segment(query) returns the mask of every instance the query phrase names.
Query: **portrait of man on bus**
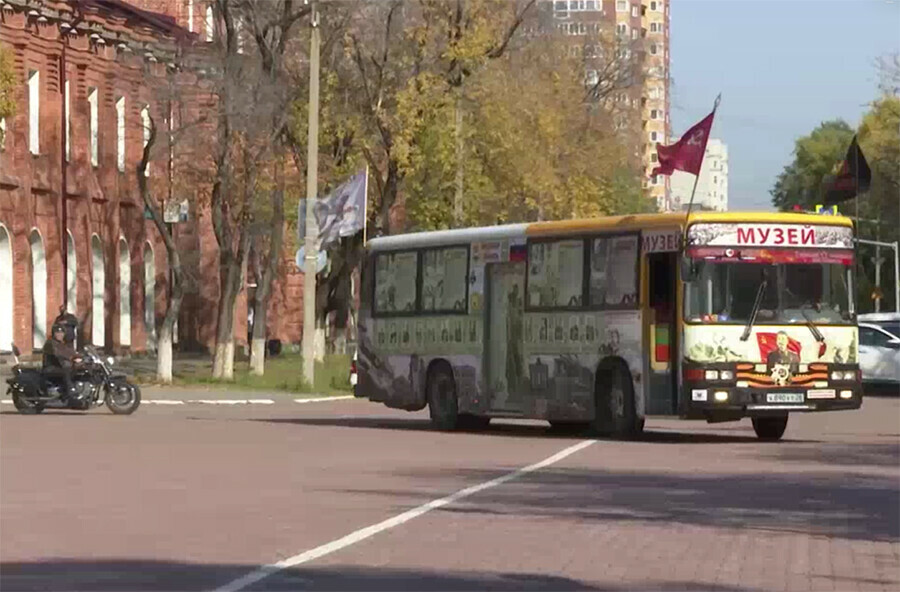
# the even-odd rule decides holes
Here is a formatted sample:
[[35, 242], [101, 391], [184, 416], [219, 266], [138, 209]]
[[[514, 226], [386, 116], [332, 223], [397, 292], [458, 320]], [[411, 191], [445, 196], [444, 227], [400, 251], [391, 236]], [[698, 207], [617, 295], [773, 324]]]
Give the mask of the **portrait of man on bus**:
[[799, 355], [788, 348], [790, 341], [787, 333], [783, 331], [778, 331], [776, 338], [776, 348], [768, 354], [766, 362], [768, 371], [771, 372], [775, 365], [789, 365], [791, 374], [797, 373], [800, 360]]

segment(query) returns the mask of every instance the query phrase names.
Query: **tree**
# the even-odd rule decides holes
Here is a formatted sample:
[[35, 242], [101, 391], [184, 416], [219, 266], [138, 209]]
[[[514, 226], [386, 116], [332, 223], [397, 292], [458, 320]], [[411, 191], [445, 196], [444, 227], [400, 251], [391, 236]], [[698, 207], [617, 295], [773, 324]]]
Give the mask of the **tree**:
[[[888, 242], [900, 240], [900, 96], [885, 94], [873, 103], [871, 109], [863, 118], [859, 131], [859, 142], [872, 171], [872, 183], [869, 191], [860, 198], [860, 216], [865, 220], [872, 220], [878, 222], [861, 222], [858, 231], [860, 238]], [[858, 283], [860, 288], [859, 301], [862, 309], [867, 309], [875, 283], [876, 254], [883, 257], [886, 253], [869, 245], [861, 245], [859, 255], [861, 276]], [[898, 280], [893, 274], [893, 267], [888, 259], [887, 264], [882, 266], [880, 287], [884, 293], [883, 308], [897, 310], [894, 300], [894, 290], [883, 288], [894, 285]]]
[[149, 135], [143, 149], [142, 156], [137, 168], [136, 175], [140, 195], [145, 207], [145, 212], [149, 212], [156, 228], [164, 243], [168, 258], [168, 267], [171, 273], [169, 292], [165, 316], [160, 331], [157, 348], [157, 378], [164, 383], [171, 383], [173, 379], [173, 349], [174, 327], [179, 315], [184, 295], [184, 272], [180, 253], [171, 230], [165, 222], [161, 205], [151, 192], [147, 172], [152, 153], [156, 145], [157, 129], [152, 114], [149, 118]]
[[[845, 121], [837, 120], [821, 123], [810, 135], [797, 139], [793, 160], [778, 177], [771, 192], [774, 205], [784, 211], [791, 211], [796, 205], [807, 211], [822, 202], [826, 188], [837, 168], [844, 158], [853, 135], [857, 133], [860, 146], [872, 170], [872, 182], [869, 190], [858, 198], [838, 205], [843, 214], [855, 217], [859, 207], [860, 224], [857, 232], [860, 238], [890, 242], [900, 239], [900, 98], [889, 93], [873, 102], [856, 133]], [[874, 247], [861, 245], [859, 251], [858, 301], [862, 310], [867, 309], [874, 284]], [[884, 266], [882, 276], [882, 286], [891, 285], [894, 280], [892, 266]], [[893, 290], [884, 290], [886, 304], [890, 305], [893, 298]]]
[[826, 177], [834, 173], [837, 166], [845, 156], [854, 132], [844, 120], [833, 120], [822, 123], [807, 136], [802, 137], [795, 141], [794, 159], [779, 175], [771, 192], [773, 205], [784, 211], [792, 210], [796, 204], [805, 209], [811, 209], [824, 198]]
[[[594, 48], [604, 41], [598, 38], [585, 41], [586, 52], [573, 52], [571, 42], [562, 36], [544, 35], [519, 42], [468, 78], [465, 126], [464, 193], [462, 220], [466, 225], [590, 216], [629, 212], [651, 207], [640, 186], [640, 164], [615, 126], [620, 114], [616, 103], [596, 94], [598, 89], [619, 89], [617, 67], [606, 67]], [[456, 102], [443, 79], [425, 87], [433, 90], [429, 96], [419, 92], [408, 100], [419, 108], [404, 108], [401, 113], [415, 115], [403, 125], [405, 189], [409, 216], [415, 229], [450, 228], [459, 220]], [[585, 54], [590, 51], [590, 65], [615, 81], [586, 83]], [[606, 52], [606, 58], [621, 66], [621, 54]]]
[[[17, 87], [12, 53], [4, 47], [0, 46], [0, 120], [5, 120], [13, 116], [16, 111], [15, 95], [17, 91]], [[5, 133], [5, 125], [0, 128], [0, 145], [3, 142]]]
[[[303, 6], [295, 10], [293, 0], [282, 0], [263, 3], [259, 0], [244, 0], [243, 5], [249, 26], [256, 43], [261, 61], [261, 74], [269, 86], [273, 102], [271, 109], [270, 135], [274, 142], [273, 151], [274, 160], [273, 164], [274, 186], [270, 192], [271, 198], [267, 224], [260, 225], [265, 231], [257, 234], [255, 243], [260, 256], [257, 260], [257, 288], [254, 306], [250, 365], [252, 374], [260, 375], [264, 374], [265, 350], [267, 335], [267, 316], [272, 287], [282, 256], [285, 216], [284, 210], [286, 142], [288, 141], [290, 100], [288, 79], [284, 64], [284, 56], [292, 30], [299, 19], [311, 12], [309, 6]], [[259, 253], [264, 242], [268, 246], [266, 255]]]

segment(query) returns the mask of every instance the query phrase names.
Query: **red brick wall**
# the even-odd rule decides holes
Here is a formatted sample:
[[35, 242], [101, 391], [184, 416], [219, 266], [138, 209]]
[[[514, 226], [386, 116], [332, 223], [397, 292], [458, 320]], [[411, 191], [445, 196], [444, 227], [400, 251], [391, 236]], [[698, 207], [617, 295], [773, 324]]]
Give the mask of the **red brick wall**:
[[[77, 271], [76, 315], [84, 322], [85, 338], [92, 339], [92, 264], [91, 237], [97, 235], [102, 240], [105, 272], [104, 298], [105, 344], [113, 350], [123, 350], [120, 338], [120, 239], [125, 238], [129, 251], [131, 282], [127, 289], [131, 304], [130, 327], [132, 352], [144, 350], [148, 344], [144, 320], [145, 296], [143, 252], [148, 244], [153, 248], [156, 274], [154, 318], [158, 324], [164, 318], [169, 275], [165, 248], [152, 222], [143, 218], [143, 208], [134, 177], [143, 144], [140, 110], [152, 100], [148, 82], [161, 65], [133, 52], [123, 52], [110, 45], [94, 46], [86, 34], [70, 36], [66, 57], [70, 92], [70, 160], [67, 167], [67, 227], [74, 240]], [[62, 95], [59, 91], [60, 28], [51, 21], [40, 23], [6, 4], [2, 13], [0, 43], [13, 50], [16, 75], [21, 82], [17, 113], [7, 124], [7, 137], [0, 155], [0, 223], [9, 231], [13, 252], [14, 342], [24, 350], [32, 344], [32, 267], [29, 235], [36, 229], [42, 239], [47, 271], [46, 317], [48, 328], [63, 302], [66, 276], [63, 261], [61, 178]], [[214, 342], [218, 293], [218, 252], [207, 214], [201, 207], [185, 226], [194, 226], [182, 248], [199, 248], [203, 255], [190, 272], [201, 288], [197, 297], [186, 299], [179, 324], [184, 332], [193, 325], [192, 345], [210, 348]], [[28, 70], [40, 70], [40, 155], [29, 154], [27, 78]], [[90, 166], [88, 87], [99, 88], [99, 167]], [[126, 173], [117, 170], [115, 100], [120, 96], [126, 97]], [[161, 196], [166, 195], [165, 160], [151, 163], [151, 189]], [[242, 294], [237, 307], [235, 332], [239, 346], [246, 342], [246, 298]], [[120, 31], [123, 20], [119, 16], [97, 12], [90, 16]], [[36, 8], [66, 9], [69, 4], [60, 0], [46, 0]], [[163, 121], [163, 115], [151, 103], [150, 108], [157, 122]], [[147, 39], [147, 29], [140, 30], [139, 37]]]

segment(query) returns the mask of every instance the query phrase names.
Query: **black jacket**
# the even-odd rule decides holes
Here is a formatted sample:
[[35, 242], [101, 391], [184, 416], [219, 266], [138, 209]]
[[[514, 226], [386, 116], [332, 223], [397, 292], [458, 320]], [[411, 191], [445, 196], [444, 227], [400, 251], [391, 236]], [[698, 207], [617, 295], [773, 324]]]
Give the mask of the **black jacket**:
[[73, 364], [73, 360], [77, 355], [76, 351], [69, 345], [51, 338], [45, 342], [43, 349], [43, 366], [46, 368], [71, 368]]

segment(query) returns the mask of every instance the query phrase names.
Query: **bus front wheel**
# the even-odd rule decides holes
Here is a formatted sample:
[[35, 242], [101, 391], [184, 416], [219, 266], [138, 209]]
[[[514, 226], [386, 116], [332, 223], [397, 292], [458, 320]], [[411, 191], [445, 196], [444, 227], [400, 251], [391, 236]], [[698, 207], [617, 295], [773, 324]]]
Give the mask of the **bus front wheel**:
[[788, 420], [788, 415], [773, 416], [757, 417], [752, 418], [752, 424], [755, 432], [760, 440], [775, 441], [780, 440], [785, 432]]
[[455, 430], [458, 426], [460, 418], [455, 382], [450, 368], [442, 364], [437, 366], [429, 373], [428, 386], [428, 400], [429, 412], [432, 424], [439, 430]]

